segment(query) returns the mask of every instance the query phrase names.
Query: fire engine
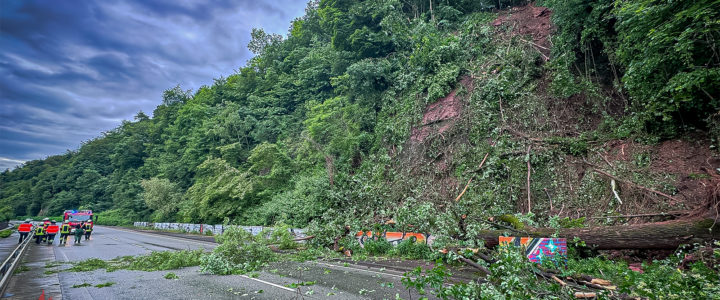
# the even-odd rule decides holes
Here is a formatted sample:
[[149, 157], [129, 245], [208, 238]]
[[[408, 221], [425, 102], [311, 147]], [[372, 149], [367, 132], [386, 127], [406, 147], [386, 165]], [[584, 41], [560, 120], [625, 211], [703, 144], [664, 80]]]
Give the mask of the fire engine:
[[71, 226], [74, 226], [86, 221], [92, 220], [93, 214], [92, 210], [66, 210], [64, 213], [63, 222], [68, 221]]

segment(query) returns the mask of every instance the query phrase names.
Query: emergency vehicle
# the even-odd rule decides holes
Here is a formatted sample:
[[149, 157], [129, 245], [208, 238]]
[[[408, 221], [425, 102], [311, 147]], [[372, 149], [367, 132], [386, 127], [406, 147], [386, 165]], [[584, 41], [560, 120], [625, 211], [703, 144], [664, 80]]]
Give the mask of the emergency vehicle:
[[84, 222], [92, 220], [93, 214], [92, 210], [65, 210], [63, 218], [63, 222], [68, 221], [71, 226], [75, 226]]

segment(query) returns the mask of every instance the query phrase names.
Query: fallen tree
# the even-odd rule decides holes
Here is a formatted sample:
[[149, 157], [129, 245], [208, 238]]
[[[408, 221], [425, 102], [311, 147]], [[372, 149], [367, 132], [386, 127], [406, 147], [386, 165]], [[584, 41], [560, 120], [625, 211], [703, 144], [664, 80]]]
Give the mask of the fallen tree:
[[569, 242], [578, 237], [589, 247], [599, 250], [624, 249], [675, 249], [682, 244], [698, 243], [715, 240], [720, 240], [720, 220], [711, 218], [694, 218], [690, 219], [663, 222], [628, 225], [582, 228], [555, 229], [551, 228], [532, 228], [526, 227], [522, 230], [486, 230], [478, 234], [478, 238], [483, 239], [487, 248], [498, 246], [498, 236], [508, 234], [521, 237], [553, 237], [566, 238]]

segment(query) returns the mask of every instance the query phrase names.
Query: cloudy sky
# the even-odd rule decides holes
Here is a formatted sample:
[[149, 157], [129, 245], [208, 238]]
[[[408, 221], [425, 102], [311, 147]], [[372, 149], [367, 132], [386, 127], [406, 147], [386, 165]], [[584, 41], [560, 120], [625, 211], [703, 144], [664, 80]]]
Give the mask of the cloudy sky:
[[38, 159], [78, 148], [80, 143], [118, 126], [123, 119], [130, 120], [140, 110], [150, 114], [160, 102], [162, 91], [180, 84], [183, 89], [196, 89], [202, 85], [212, 83], [213, 79], [231, 74], [252, 57], [246, 46], [249, 41], [251, 29], [255, 27], [286, 35], [291, 20], [304, 14], [307, 0], [245, 0], [225, 1], [147, 0], [125, 1], [104, 0], [84, 1], [51, 1], [1, 0], [0, 5], [0, 171], [28, 160]]

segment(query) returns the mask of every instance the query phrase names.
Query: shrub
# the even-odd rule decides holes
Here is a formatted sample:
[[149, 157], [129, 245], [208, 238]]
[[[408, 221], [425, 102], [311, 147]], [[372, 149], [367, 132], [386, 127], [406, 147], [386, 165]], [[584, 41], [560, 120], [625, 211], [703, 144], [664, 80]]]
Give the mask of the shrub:
[[221, 244], [213, 250], [212, 254], [202, 259], [201, 266], [201, 271], [213, 274], [221, 274], [242, 273], [252, 271], [257, 269], [269, 262], [275, 260], [275, 254], [267, 247], [262, 235], [254, 236], [240, 227], [233, 226], [226, 229], [223, 234], [216, 236], [216, 240]]
[[120, 209], [114, 209], [112, 210], [104, 211], [97, 214], [97, 220], [96, 225], [122, 226], [131, 226], [135, 218], [135, 214], [126, 210]]
[[379, 238], [377, 239], [369, 239], [365, 241], [364, 246], [365, 252], [369, 255], [383, 255], [389, 253], [393, 249], [393, 245], [384, 238]]
[[432, 252], [429, 246], [425, 243], [418, 243], [413, 239], [409, 239], [401, 242], [394, 248], [394, 254], [405, 258], [412, 259], [426, 259], [431, 258]]
[[284, 250], [291, 249], [297, 249], [297, 244], [294, 240], [293, 236], [290, 232], [291, 226], [284, 224], [277, 224], [270, 235], [270, 239], [269, 244], [277, 244], [279, 248]]

